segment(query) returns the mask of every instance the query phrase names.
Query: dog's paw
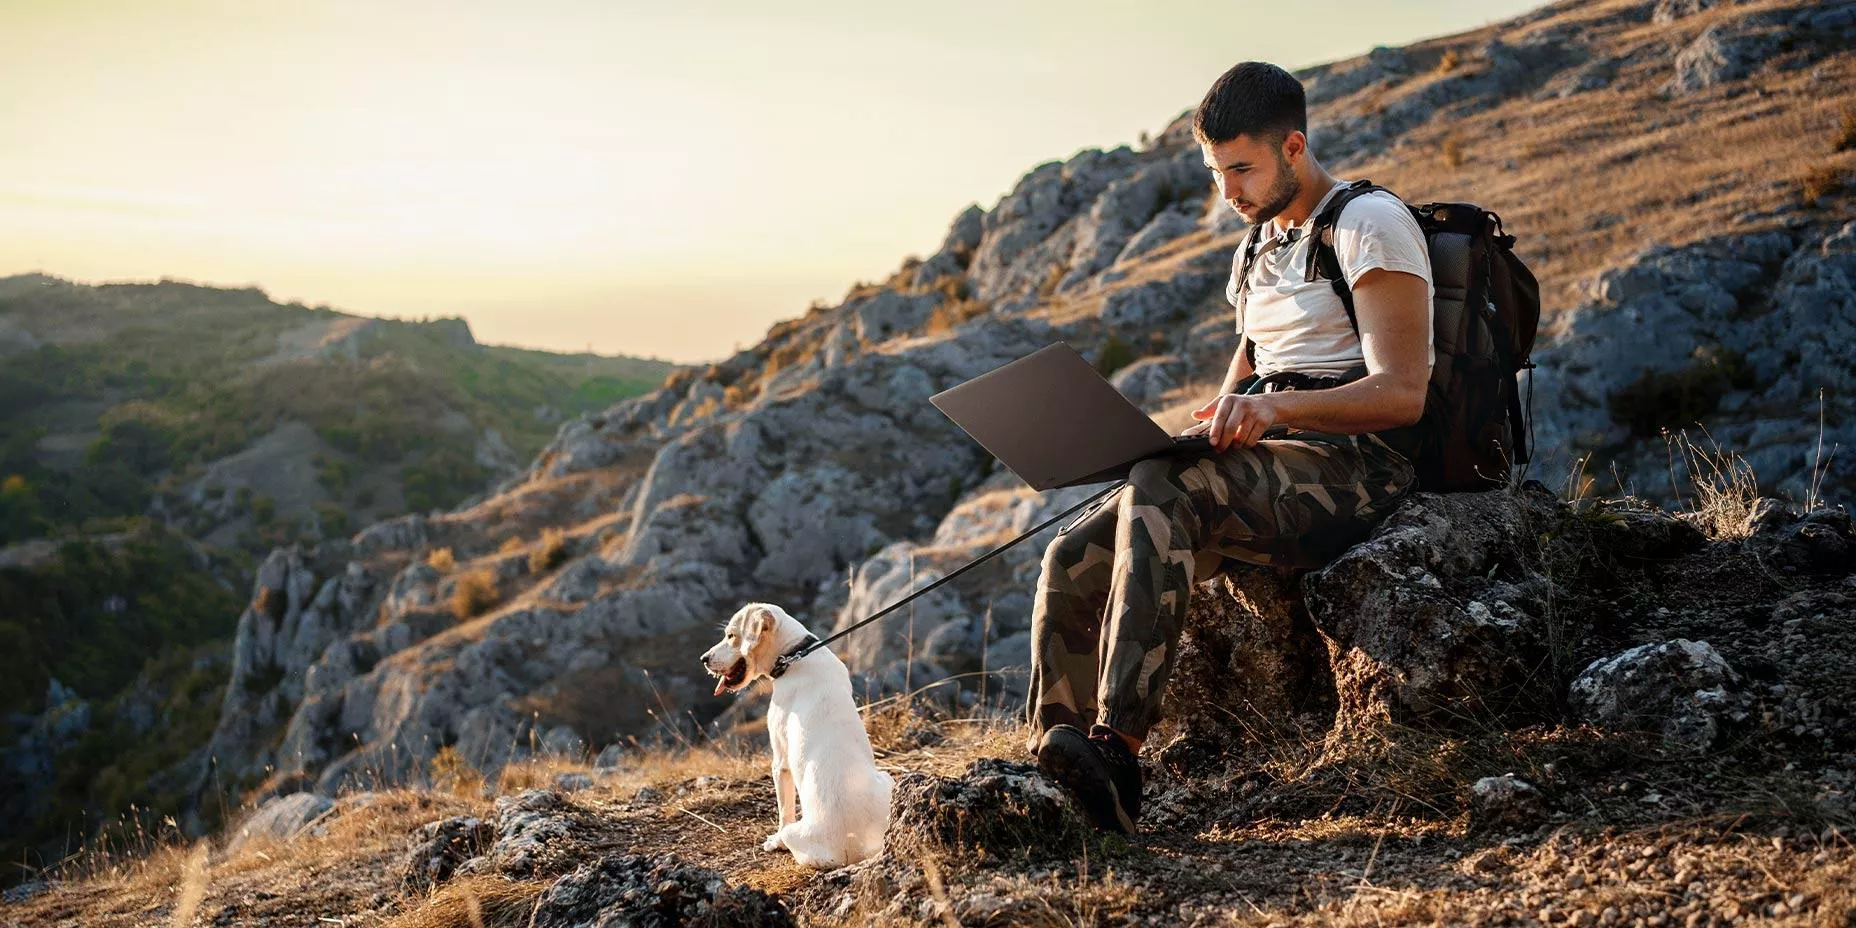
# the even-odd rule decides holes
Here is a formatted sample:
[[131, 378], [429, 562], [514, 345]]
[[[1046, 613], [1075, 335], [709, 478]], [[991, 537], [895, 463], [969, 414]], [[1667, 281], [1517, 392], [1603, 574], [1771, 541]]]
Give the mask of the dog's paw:
[[763, 850], [767, 852], [773, 852], [783, 849], [784, 845], [778, 832], [768, 835], [763, 844]]

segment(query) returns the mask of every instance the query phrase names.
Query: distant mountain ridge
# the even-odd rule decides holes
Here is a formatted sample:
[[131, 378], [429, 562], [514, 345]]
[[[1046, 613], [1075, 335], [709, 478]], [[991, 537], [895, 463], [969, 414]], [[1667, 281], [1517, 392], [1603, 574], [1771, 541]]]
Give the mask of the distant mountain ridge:
[[[559, 420], [654, 387], [676, 365], [652, 359], [575, 355], [478, 345], [462, 318], [409, 322], [368, 318], [272, 301], [256, 288], [217, 288], [173, 281], [89, 286], [33, 273], [0, 279], [0, 355], [9, 371], [0, 375], [1, 474], [48, 485], [37, 514], [40, 530], [97, 517], [138, 515], [140, 494], [151, 498], [155, 513], [216, 544], [257, 549], [291, 538], [317, 539], [384, 515], [449, 506], [513, 470], [546, 439]], [[84, 487], [80, 471], [124, 455], [128, 471], [100, 488]], [[18, 511], [0, 522], [0, 544], [44, 534]]]

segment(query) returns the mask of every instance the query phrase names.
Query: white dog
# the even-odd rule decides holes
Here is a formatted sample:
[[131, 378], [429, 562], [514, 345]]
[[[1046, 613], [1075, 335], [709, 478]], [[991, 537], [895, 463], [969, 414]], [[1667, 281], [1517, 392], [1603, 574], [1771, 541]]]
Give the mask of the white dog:
[[[828, 648], [818, 648], [792, 663], [774, 682], [768, 721], [780, 826], [762, 845], [766, 851], [788, 848], [800, 865], [837, 868], [880, 853], [890, 814], [891, 777], [876, 768], [868, 736], [854, 704], [848, 669]], [[778, 606], [753, 602], [739, 609], [726, 625], [723, 639], [701, 657], [705, 668], [718, 679], [715, 694], [738, 690], [774, 670], [778, 658], [815, 638], [801, 623]]]

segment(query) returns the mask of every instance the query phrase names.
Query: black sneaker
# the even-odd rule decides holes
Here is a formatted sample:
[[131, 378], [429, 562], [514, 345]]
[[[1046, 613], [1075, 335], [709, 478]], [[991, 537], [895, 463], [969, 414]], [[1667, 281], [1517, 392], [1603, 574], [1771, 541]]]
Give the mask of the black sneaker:
[[1138, 761], [1122, 739], [1104, 727], [1087, 736], [1074, 726], [1060, 724], [1047, 731], [1040, 741], [1037, 753], [1038, 768], [1071, 790], [1097, 828], [1133, 834], [1141, 806], [1142, 774]]

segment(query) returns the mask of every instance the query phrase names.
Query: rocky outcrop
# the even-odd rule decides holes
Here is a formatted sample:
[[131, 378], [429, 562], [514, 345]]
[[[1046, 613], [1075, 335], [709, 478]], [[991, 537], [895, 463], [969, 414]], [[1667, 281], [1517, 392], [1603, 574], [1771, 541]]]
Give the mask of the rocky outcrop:
[[[1375, 736], [1410, 726], [1480, 731], [1574, 718], [1619, 731], [1654, 731], [1685, 750], [1721, 748], [1728, 733], [1749, 731], [1836, 753], [1856, 749], [1856, 726], [1841, 707], [1851, 688], [1828, 672], [1828, 663], [1856, 649], [1856, 599], [1843, 592], [1856, 578], [1856, 551], [1828, 540], [1851, 538], [1847, 516], [1834, 509], [1801, 514], [1777, 504], [1749, 537], [1709, 540], [1687, 522], [1638, 503], [1564, 503], [1536, 484], [1516, 491], [1416, 496], [1386, 519], [1367, 540], [1322, 569], [1301, 575], [1244, 567], [1195, 591], [1169, 704], [1175, 730], [1159, 756], [1170, 767], [1195, 770], [1241, 754], [1244, 745], [1326, 730], [1332, 743], [1372, 744]], [[1825, 552], [1815, 573], [1773, 574], [1773, 559], [1802, 546]], [[1775, 586], [1806, 585], [1783, 611], [1788, 628], [1763, 617]], [[1662, 591], [1655, 610], [1625, 605], [1645, 588]], [[1731, 665], [1760, 666], [1764, 684], [1750, 687]], [[1648, 642], [1618, 653], [1614, 643], [1647, 638]]]
[[[1823, 455], [1819, 448], [1852, 447], [1856, 434], [1848, 423], [1856, 365], [1838, 353], [1811, 350], [1819, 339], [1851, 335], [1856, 315], [1856, 224], [1847, 224], [1820, 238], [1775, 232], [1721, 239], [1681, 248], [1654, 247], [1627, 264], [1598, 274], [1589, 287], [1589, 300], [1572, 310], [1561, 336], [1535, 352], [1535, 445], [1544, 452], [1536, 462], [1536, 473], [1565, 473], [1579, 456], [1612, 458], [1625, 489], [1674, 506], [1675, 487], [1689, 482], [1691, 461], [1672, 453], [1660, 435], [1705, 424], [1712, 441], [1741, 455], [1765, 487], [1803, 500], [1813, 492], [1844, 499], [1856, 486], [1856, 464]], [[1819, 388], [1824, 388], [1824, 420], [1819, 420]]]

